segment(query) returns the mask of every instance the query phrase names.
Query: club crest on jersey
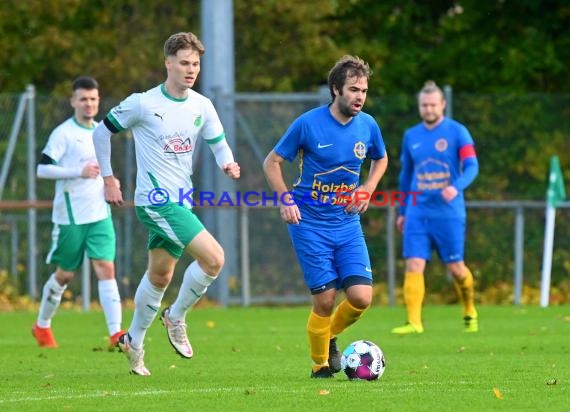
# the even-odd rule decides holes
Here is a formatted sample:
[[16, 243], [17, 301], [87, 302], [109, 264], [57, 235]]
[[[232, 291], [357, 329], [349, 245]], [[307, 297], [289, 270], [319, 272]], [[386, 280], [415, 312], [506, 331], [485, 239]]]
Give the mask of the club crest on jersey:
[[364, 159], [366, 155], [366, 147], [364, 143], [362, 142], [357, 142], [354, 147], [353, 149], [355, 156], [359, 159]]
[[202, 119], [201, 115], [197, 115], [194, 120], [194, 125], [195, 127], [199, 127], [202, 123]]
[[165, 144], [164, 149], [164, 153], [177, 154], [188, 153], [192, 151], [192, 145], [189, 137], [184, 140], [180, 138], [172, 138]]
[[435, 147], [437, 151], [441, 152], [445, 151], [448, 147], [448, 143], [446, 139], [444, 138], [439, 138], [435, 143]]

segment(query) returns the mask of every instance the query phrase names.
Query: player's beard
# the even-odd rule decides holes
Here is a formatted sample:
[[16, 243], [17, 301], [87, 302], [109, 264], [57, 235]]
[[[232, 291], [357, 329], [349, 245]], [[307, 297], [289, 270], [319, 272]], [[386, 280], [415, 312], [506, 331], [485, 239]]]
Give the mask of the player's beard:
[[95, 117], [94, 113], [93, 115], [83, 115], [82, 118], [83, 120], [88, 121], [93, 120]]
[[359, 109], [353, 109], [351, 108], [352, 104], [343, 100], [339, 102], [339, 112], [344, 116], [348, 118], [356, 116], [360, 111]]
[[423, 120], [426, 125], [431, 126], [435, 125], [436, 124], [440, 121], [442, 116], [431, 116], [428, 118], [424, 117]]
[[94, 119], [97, 113], [97, 111], [94, 112], [89, 114], [83, 113], [82, 115], [81, 113], [80, 120], [83, 122], [87, 123], [91, 123]]

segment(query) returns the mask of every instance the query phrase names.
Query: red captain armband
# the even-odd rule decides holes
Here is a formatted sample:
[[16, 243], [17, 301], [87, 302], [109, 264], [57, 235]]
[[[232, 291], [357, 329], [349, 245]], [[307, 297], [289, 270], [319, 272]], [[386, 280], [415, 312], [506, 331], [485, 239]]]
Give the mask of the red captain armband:
[[459, 151], [459, 156], [461, 160], [463, 160], [467, 158], [476, 157], [476, 154], [475, 149], [473, 145], [467, 145], [462, 147], [461, 147]]

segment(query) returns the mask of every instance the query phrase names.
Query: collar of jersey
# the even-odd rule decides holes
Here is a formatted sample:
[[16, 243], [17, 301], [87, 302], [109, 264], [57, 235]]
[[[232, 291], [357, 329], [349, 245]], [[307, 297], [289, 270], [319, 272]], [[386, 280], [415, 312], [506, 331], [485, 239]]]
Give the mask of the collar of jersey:
[[88, 130], [92, 130], [96, 127], [94, 122], [91, 127], [88, 127], [80, 123], [79, 122], [75, 117], [76, 116], [72, 116], [72, 119], [75, 124], [79, 127]]
[[173, 101], [179, 102], [183, 102], [187, 100], [188, 96], [187, 96], [184, 98], [176, 98], [168, 94], [164, 84], [165, 83], [161, 84], [160, 89], [163, 95], [167, 98]]

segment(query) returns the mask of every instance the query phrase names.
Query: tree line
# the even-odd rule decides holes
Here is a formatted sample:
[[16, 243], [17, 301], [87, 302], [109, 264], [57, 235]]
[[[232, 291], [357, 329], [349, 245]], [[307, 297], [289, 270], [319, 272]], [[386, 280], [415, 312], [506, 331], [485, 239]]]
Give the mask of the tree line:
[[[564, 0], [468, 0], [398, 1], [356, 0], [340, 2], [335, 0], [266, 0], [262, 1], [234, 0], [234, 20], [236, 92], [312, 92], [326, 82], [327, 71], [342, 54], [355, 54], [366, 60], [373, 70], [366, 110], [379, 120], [390, 156], [389, 170], [381, 185], [384, 190], [397, 188], [400, 141], [403, 131], [418, 121], [415, 94], [427, 78], [454, 88], [453, 116], [468, 126], [474, 138], [480, 161], [480, 175], [467, 193], [468, 200], [544, 200], [550, 155], [559, 155], [566, 182], [570, 181], [570, 117], [568, 111], [570, 104], [570, 5]], [[20, 93], [32, 83], [43, 100], [37, 105], [41, 115], [39, 129], [43, 139], [68, 110], [67, 101], [72, 80], [79, 75], [92, 75], [99, 80], [103, 97], [114, 102], [132, 92], [145, 90], [164, 80], [162, 42], [176, 31], [193, 31], [200, 35], [200, 0], [173, 1], [157, 0], [4, 0], [0, 6], [0, 94]], [[511, 249], [509, 238], [499, 240], [497, 227], [513, 227], [511, 217], [489, 214], [476, 218], [482, 226], [474, 234], [480, 271], [493, 280], [494, 272], [506, 270], [495, 267]], [[7, 199], [25, 198], [24, 169], [11, 172], [13, 192], [5, 193]], [[559, 250], [554, 262], [559, 278], [570, 273], [570, 254]], [[5, 152], [11, 112], [0, 114], [0, 154]], [[368, 233], [383, 228], [382, 215], [372, 214], [364, 220]], [[534, 234], [532, 247], [540, 250], [541, 221], [526, 229]], [[256, 165], [255, 159], [248, 160], [247, 146], [238, 141], [245, 149], [238, 151], [242, 164]], [[264, 136], [260, 144], [268, 151], [279, 134]], [[539, 255], [529, 261], [527, 266], [540, 267]], [[16, 161], [24, 162], [25, 150], [16, 151]], [[245, 174], [242, 184], [246, 186], [254, 184]], [[563, 221], [559, 222], [564, 233], [569, 233]], [[251, 173], [250, 179], [260, 178], [260, 173]], [[371, 243], [377, 252], [383, 245]]]

